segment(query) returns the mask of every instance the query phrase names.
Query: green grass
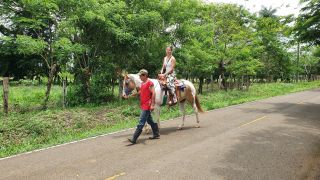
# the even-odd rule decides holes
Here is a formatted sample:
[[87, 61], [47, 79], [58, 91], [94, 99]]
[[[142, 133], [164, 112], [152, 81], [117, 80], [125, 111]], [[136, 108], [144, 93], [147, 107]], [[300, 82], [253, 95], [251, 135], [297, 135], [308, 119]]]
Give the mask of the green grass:
[[[9, 107], [10, 111], [18, 112], [23, 113], [30, 111], [37, 110], [35, 109], [40, 109], [43, 102], [45, 96], [46, 86], [42, 85], [38, 86], [30, 85], [29, 86], [25, 85], [11, 85], [9, 88]], [[48, 103], [48, 107], [51, 108], [61, 106], [62, 102], [62, 90], [61, 86], [52, 86], [50, 97]], [[0, 86], [1, 91], [0, 92], [0, 100], [2, 103], [3, 99], [3, 95], [2, 86]], [[4, 108], [1, 102], [0, 107], [0, 108]]]
[[[140, 112], [137, 99], [132, 99], [128, 101], [115, 102], [99, 106], [92, 106], [88, 105], [81, 107], [77, 107], [65, 109], [50, 109], [46, 111], [27, 111], [23, 113], [19, 112], [11, 112], [8, 117], [2, 118], [0, 122], [0, 157], [5, 157], [19, 153], [85, 138], [129, 128], [136, 126]], [[251, 87], [249, 91], [239, 91], [235, 90], [226, 92], [224, 91], [216, 91], [212, 93], [206, 93], [199, 96], [203, 110], [209, 110], [265, 98], [320, 87], [320, 81], [314, 82], [308, 82], [292, 84], [288, 83], [256, 84]], [[26, 106], [40, 106], [42, 101], [40, 93], [44, 89], [33, 87], [26, 92], [26, 88], [12, 87], [11, 101], [15, 101]], [[176, 107], [169, 109], [165, 107], [162, 110], [161, 120], [164, 120], [180, 116], [177, 105]], [[53, 96], [51, 103], [59, 101], [59, 87], [54, 87]], [[188, 114], [193, 113], [189, 105], [187, 109]]]

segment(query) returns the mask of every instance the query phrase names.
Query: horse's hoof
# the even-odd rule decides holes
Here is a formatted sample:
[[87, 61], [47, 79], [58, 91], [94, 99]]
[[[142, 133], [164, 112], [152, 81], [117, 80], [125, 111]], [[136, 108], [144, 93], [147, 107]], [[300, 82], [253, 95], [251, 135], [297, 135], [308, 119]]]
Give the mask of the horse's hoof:
[[177, 130], [182, 130], [182, 127], [178, 127]]
[[144, 133], [146, 134], [150, 134], [150, 130], [145, 130]]
[[195, 125], [195, 128], [200, 128], [200, 125]]

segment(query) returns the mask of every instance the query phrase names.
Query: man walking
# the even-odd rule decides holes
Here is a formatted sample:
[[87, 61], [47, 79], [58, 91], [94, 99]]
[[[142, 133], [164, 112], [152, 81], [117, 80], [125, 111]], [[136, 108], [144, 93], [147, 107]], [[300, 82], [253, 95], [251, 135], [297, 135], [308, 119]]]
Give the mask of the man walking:
[[140, 105], [141, 109], [140, 120], [135, 131], [132, 139], [128, 139], [132, 144], [136, 144], [136, 142], [141, 133], [144, 126], [146, 122], [151, 126], [153, 133], [153, 137], [149, 137], [149, 139], [157, 139], [160, 137], [159, 132], [158, 124], [154, 122], [151, 115], [151, 111], [154, 109], [155, 97], [155, 92], [153, 83], [149, 80], [148, 75], [148, 71], [144, 69], [142, 69], [138, 73], [142, 82], [140, 89], [138, 93], [139, 95], [140, 93]]

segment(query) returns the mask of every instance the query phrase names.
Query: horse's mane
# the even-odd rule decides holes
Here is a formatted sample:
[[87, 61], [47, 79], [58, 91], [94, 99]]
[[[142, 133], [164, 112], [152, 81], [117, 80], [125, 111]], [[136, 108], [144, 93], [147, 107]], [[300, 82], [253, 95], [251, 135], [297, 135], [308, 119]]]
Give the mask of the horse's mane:
[[140, 87], [142, 82], [141, 79], [140, 79], [138, 74], [128, 74], [128, 77], [132, 80], [133, 80], [136, 86], [139, 87]]
[[[136, 87], [140, 87], [142, 83], [142, 82], [138, 74], [128, 74], [127, 76], [135, 83]], [[149, 78], [152, 82], [153, 80], [153, 82], [156, 88], [159, 84], [158, 79]]]

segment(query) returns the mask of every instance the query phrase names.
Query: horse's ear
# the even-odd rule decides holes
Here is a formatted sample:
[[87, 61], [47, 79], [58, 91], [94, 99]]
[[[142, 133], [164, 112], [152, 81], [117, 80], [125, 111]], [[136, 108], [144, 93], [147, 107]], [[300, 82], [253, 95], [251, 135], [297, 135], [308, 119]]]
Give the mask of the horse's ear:
[[128, 77], [128, 72], [127, 72], [123, 70], [121, 74], [122, 77]]

